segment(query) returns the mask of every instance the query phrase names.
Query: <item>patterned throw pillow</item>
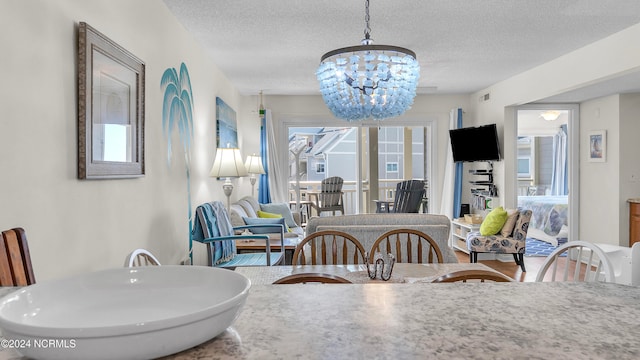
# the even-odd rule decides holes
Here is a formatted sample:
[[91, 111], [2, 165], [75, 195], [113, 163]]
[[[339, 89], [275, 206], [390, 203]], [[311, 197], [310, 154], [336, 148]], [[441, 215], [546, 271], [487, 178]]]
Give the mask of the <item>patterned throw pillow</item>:
[[480, 227], [480, 232], [482, 236], [488, 236], [497, 234], [501, 230], [507, 219], [507, 212], [501, 206], [491, 211], [485, 218], [482, 223]]
[[527, 209], [528, 210], [521, 210], [513, 232], [513, 236], [514, 240], [521, 241], [526, 241], [526, 237], [528, 229], [532, 214], [532, 211]]

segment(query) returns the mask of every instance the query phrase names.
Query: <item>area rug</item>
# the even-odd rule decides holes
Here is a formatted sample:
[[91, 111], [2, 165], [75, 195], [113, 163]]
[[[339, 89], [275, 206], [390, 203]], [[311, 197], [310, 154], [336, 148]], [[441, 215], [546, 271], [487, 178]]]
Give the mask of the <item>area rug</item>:
[[526, 249], [525, 256], [540, 257], [545, 257], [551, 254], [551, 253], [556, 247], [549, 243], [532, 238], [526, 238]]

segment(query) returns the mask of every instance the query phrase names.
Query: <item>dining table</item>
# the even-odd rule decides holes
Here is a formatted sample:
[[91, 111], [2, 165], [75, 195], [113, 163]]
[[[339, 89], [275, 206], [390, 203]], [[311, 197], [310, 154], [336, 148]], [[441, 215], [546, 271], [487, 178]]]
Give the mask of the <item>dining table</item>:
[[[369, 283], [384, 282], [379, 275], [374, 279], [369, 278], [369, 272], [365, 264], [345, 264], [343, 265], [306, 265], [284, 266], [275, 266], [237, 267], [235, 271], [249, 278], [253, 285], [259, 285], [272, 284], [277, 280], [289, 275], [301, 273], [316, 273], [340, 276], [354, 283]], [[495, 270], [481, 263], [439, 263], [430, 264], [408, 263], [395, 263], [393, 266], [390, 279], [385, 282], [392, 283], [407, 283], [430, 282], [443, 275], [457, 271], [466, 270], [482, 270], [496, 272]], [[373, 273], [373, 266], [370, 267]]]
[[[237, 268], [238, 272], [248, 275], [252, 282], [248, 298], [235, 322], [220, 335], [195, 347], [163, 358], [188, 360], [203, 359], [558, 359], [640, 359], [640, 288], [618, 284], [593, 282], [430, 283], [428, 278], [436, 275], [442, 264], [411, 264], [405, 268], [396, 264], [394, 281], [366, 281], [350, 284], [303, 284], [271, 285], [272, 276], [259, 276], [259, 272], [271, 272], [264, 268]], [[0, 359], [22, 359], [13, 349], [2, 349]], [[274, 276], [281, 276], [296, 269], [276, 266], [273, 270]], [[416, 275], [427, 275], [418, 281], [405, 281]], [[336, 266], [334, 273], [345, 272], [345, 268]], [[399, 273], [409, 274], [401, 282]], [[317, 269], [310, 265], [304, 271]], [[424, 268], [434, 270], [428, 275]], [[463, 268], [469, 264], [456, 264]]]

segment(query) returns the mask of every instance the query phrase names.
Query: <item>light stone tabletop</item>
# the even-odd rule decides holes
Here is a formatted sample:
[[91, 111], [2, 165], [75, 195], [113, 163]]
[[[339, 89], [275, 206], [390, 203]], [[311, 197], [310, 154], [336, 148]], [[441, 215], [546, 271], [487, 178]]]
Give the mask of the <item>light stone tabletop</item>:
[[591, 283], [486, 283], [390, 284], [255, 285], [241, 314], [232, 327], [216, 338], [199, 346], [173, 356], [167, 359], [491, 359], [640, 359], [640, 288], [613, 284]]
[[[253, 285], [245, 305], [235, 323], [218, 337], [186, 351], [164, 358], [189, 360], [202, 359], [592, 359], [640, 359], [640, 288], [622, 285], [595, 283], [515, 283], [429, 283]], [[14, 352], [2, 351], [0, 359], [22, 359]]]

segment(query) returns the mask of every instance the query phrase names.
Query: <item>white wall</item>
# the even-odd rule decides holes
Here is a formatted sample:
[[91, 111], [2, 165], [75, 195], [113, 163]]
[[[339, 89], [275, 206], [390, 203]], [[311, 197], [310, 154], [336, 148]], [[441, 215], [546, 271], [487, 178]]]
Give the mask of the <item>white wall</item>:
[[[580, 221], [580, 239], [592, 242], [617, 244], [620, 237], [620, 229], [618, 225], [622, 219], [618, 204], [620, 200], [619, 175], [620, 165], [620, 146], [619, 95], [614, 95], [585, 102], [581, 104], [580, 133], [581, 144], [580, 165], [581, 190], [580, 195], [580, 212], [583, 219], [597, 219], [597, 221]], [[589, 162], [589, 133], [595, 130], [606, 130], [607, 136], [606, 162]]]
[[[244, 110], [240, 109], [241, 97], [170, 13], [162, 1], [152, 0], [24, 0], [0, 2], [0, 75], [4, 84], [0, 89], [0, 204], [0, 228], [25, 227], [37, 281], [88, 271], [121, 266], [127, 253], [138, 247], [149, 248], [164, 264], [175, 264], [186, 256], [188, 246], [187, 185], [184, 162], [179, 147], [175, 145], [172, 166], [167, 166], [167, 144], [163, 137], [161, 121], [162, 97], [159, 80], [165, 69], [186, 63], [191, 77], [194, 99], [194, 122], [193, 161], [191, 177], [193, 207], [204, 201], [224, 200], [220, 182], [208, 177], [215, 150], [215, 97], [220, 96], [233, 108], [239, 109], [240, 135], [250, 130]], [[76, 25], [83, 20], [141, 59], [146, 63], [145, 133], [146, 175], [142, 178], [118, 180], [77, 180]], [[240, 181], [240, 188], [250, 192], [249, 183]], [[200, 246], [196, 258], [204, 258]], [[173, 144], [180, 144], [174, 135]]]
[[640, 193], [640, 141], [638, 141], [640, 137], [640, 94], [621, 94], [619, 98], [620, 104], [619, 110], [620, 118], [620, 131], [619, 152], [620, 156], [619, 167], [619, 184], [620, 192], [618, 202], [618, 207], [620, 215], [619, 220], [619, 243], [614, 237], [610, 243], [625, 246], [629, 246], [629, 203], [626, 201], [630, 198], [636, 198]]
[[[629, 210], [628, 199], [637, 197], [640, 192], [640, 162], [637, 157], [640, 152], [640, 143], [638, 139], [640, 132], [640, 94], [618, 94], [583, 102], [581, 106], [581, 138], [584, 145], [580, 160], [581, 195], [580, 200], [580, 212], [585, 219], [597, 219], [597, 221], [580, 221], [580, 239], [592, 242], [628, 246], [629, 234]], [[607, 135], [606, 162], [588, 162], [588, 137], [590, 132], [595, 130], [605, 130]], [[611, 226], [602, 226], [607, 223]]]

